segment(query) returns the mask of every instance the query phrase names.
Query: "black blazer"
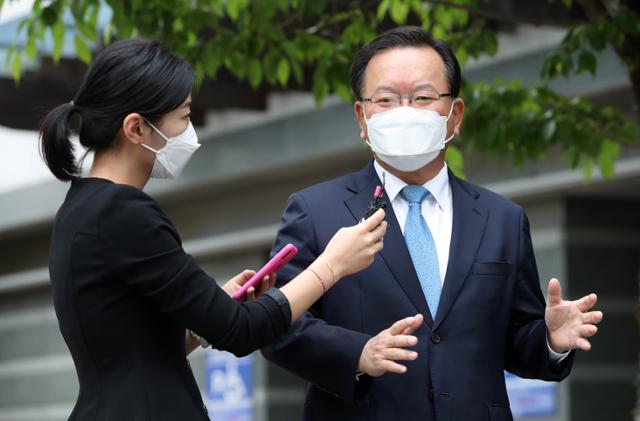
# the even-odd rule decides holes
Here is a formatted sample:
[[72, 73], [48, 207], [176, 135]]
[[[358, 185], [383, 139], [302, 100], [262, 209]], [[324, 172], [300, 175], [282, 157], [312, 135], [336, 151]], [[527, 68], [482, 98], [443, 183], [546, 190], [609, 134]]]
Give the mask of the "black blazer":
[[69, 420], [208, 420], [198, 388], [186, 358], [184, 336], [185, 328], [191, 329], [208, 340], [216, 348], [244, 355], [270, 342], [290, 325], [290, 309], [279, 290], [274, 290], [251, 303], [236, 303], [183, 251], [180, 239], [174, 227], [153, 199], [138, 189], [97, 178], [75, 179], [55, 219], [49, 261], [54, 304], [61, 331], [74, 360], [80, 385], [79, 397]]
[[[262, 352], [267, 358], [311, 382], [305, 405], [304, 420], [448, 421], [455, 420], [512, 420], [503, 371], [508, 370], [522, 377], [560, 380], [569, 374], [573, 353], [559, 364], [549, 360], [544, 319], [545, 302], [540, 287], [526, 215], [521, 207], [487, 190], [461, 180], [449, 173], [453, 204], [453, 226], [448, 267], [436, 319], [432, 320], [405, 242], [391, 205], [385, 209], [388, 226], [383, 249], [369, 268], [342, 280], [314, 305], [291, 329]], [[305, 189], [292, 195], [287, 205], [274, 250], [289, 242], [298, 246], [299, 252], [291, 263], [280, 272], [279, 281], [286, 282], [302, 270], [321, 253], [333, 234], [341, 227], [355, 224], [366, 210], [376, 185], [381, 183], [371, 163], [361, 171]], [[418, 343], [414, 348], [419, 354], [418, 360], [403, 362], [409, 370], [404, 374], [389, 374], [373, 379], [363, 375], [358, 382], [355, 376], [361, 352], [367, 340], [397, 320], [418, 313], [424, 314], [425, 320], [417, 332]]]

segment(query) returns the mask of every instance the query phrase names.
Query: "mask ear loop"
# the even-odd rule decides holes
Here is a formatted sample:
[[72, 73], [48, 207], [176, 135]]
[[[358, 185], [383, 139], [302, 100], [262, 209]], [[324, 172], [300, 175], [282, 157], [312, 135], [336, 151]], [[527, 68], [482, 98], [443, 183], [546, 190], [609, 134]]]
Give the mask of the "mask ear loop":
[[[145, 118], [143, 117], [145, 122], [157, 132], [168, 144], [169, 140], [158, 128], [157, 128], [149, 121]], [[141, 142], [140, 145], [141, 146], [157, 154], [159, 153], [159, 150], [157, 150]]]
[[[452, 100], [452, 105], [450, 109], [450, 111], [446, 119], [446, 122], [448, 122], [451, 116], [453, 108], [455, 103], [455, 98], [453, 102]], [[444, 143], [446, 144], [454, 138], [455, 134], [452, 134], [447, 140], [446, 138]]]
[[[367, 132], [368, 130], [368, 118], [366, 114], [365, 105], [363, 101], [360, 101], [362, 105], [362, 108], [365, 121], [365, 125], [367, 128]], [[371, 148], [372, 148], [372, 146], [368, 138], [368, 137], [364, 139], [365, 143]]]
[[168, 142], [170, 141], [161, 131], [145, 118], [145, 122], [157, 132], [164, 140]]

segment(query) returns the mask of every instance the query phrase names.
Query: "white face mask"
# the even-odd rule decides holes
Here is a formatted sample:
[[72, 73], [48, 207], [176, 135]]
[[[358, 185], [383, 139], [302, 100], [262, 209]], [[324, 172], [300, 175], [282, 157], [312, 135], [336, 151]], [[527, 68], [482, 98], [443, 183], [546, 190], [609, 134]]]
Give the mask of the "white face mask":
[[141, 143], [140, 145], [156, 154], [155, 161], [151, 173], [151, 178], [176, 179], [180, 174], [195, 151], [201, 146], [198, 142], [197, 135], [191, 122], [183, 132], [172, 138], [168, 138], [158, 129], [154, 125], [147, 121], [148, 124], [162, 137], [166, 140], [166, 145], [158, 151], [147, 145]]
[[365, 113], [368, 136], [367, 143], [380, 159], [392, 167], [404, 172], [410, 172], [415, 171], [425, 166], [434, 160], [445, 146], [454, 136], [453, 134], [446, 140], [447, 124], [453, 109], [453, 103], [449, 115], [445, 117], [432, 110], [420, 110], [410, 106], [399, 106], [391, 110], [375, 114], [368, 120]]

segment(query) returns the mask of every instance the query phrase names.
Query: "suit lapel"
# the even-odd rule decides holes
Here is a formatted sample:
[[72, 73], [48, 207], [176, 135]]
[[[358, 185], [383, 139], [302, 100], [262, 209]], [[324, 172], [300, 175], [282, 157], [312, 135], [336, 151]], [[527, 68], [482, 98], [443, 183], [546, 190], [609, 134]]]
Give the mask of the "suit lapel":
[[445, 318], [466, 280], [476, 256], [486, 226], [486, 222], [489, 211], [479, 205], [476, 201], [479, 194], [449, 172], [450, 183], [452, 192], [453, 221], [449, 260], [443, 288], [433, 329], [437, 329]]
[[[425, 316], [425, 320], [429, 326], [433, 325], [428, 307], [407, 248], [406, 244], [390, 202], [385, 209], [388, 226], [384, 239], [384, 247], [380, 254], [385, 263], [418, 312]], [[377, 175], [372, 160], [368, 166], [356, 175], [353, 186], [347, 188], [355, 194], [344, 202], [356, 221], [360, 220], [373, 196], [376, 184], [382, 184]]]

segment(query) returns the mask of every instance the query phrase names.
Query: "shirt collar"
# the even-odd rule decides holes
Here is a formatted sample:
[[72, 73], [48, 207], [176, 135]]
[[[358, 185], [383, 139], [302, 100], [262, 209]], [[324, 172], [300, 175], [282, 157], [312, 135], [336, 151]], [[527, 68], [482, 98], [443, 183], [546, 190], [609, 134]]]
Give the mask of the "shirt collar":
[[[438, 174], [433, 178], [427, 181], [423, 186], [429, 191], [442, 211], [446, 209], [450, 199], [450, 191], [448, 169], [446, 162]], [[374, 168], [380, 180], [385, 180], [384, 190], [390, 202], [393, 202], [407, 183], [387, 171], [374, 159]], [[383, 173], [385, 173], [385, 177], [383, 179]]]

